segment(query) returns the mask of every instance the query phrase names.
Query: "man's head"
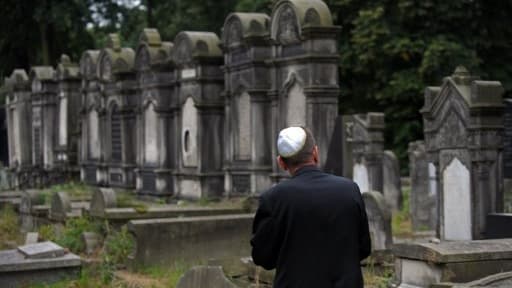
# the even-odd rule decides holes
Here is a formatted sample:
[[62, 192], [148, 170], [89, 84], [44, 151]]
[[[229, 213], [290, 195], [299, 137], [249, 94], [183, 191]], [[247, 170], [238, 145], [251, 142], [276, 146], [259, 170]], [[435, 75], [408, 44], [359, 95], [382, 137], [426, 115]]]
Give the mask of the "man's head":
[[289, 173], [293, 175], [295, 171], [304, 166], [309, 165], [318, 165], [318, 148], [315, 140], [310, 130], [304, 127], [289, 127], [280, 131], [277, 142], [278, 158], [277, 160], [280, 167], [284, 170], [289, 171]]

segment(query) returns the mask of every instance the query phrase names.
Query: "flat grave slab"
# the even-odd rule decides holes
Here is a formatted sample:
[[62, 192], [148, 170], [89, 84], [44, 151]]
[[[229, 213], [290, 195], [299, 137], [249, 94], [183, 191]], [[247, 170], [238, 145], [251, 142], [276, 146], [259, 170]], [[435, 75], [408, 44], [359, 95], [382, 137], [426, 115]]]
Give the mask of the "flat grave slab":
[[18, 251], [22, 253], [26, 258], [33, 259], [55, 258], [63, 256], [65, 253], [64, 249], [58, 245], [49, 241], [38, 243], [30, 244], [18, 247]]

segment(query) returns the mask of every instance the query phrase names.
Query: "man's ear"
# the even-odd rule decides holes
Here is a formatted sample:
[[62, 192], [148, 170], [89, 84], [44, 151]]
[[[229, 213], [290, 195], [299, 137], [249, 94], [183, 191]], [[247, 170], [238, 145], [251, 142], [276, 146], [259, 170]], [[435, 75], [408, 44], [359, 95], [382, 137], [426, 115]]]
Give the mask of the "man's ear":
[[312, 152], [313, 160], [317, 165], [319, 162], [319, 152], [318, 147], [319, 146], [315, 145]]
[[285, 171], [289, 170], [288, 169], [288, 168], [286, 164], [283, 160], [281, 156], [278, 156], [277, 159], [278, 166]]

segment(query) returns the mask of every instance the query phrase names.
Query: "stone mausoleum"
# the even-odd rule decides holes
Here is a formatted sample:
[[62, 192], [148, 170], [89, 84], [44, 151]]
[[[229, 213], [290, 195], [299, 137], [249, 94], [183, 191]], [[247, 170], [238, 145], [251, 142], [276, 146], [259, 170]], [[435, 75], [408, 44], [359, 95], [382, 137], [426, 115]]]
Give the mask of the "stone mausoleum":
[[[350, 116], [341, 124], [338, 112], [339, 78], [338, 72], [339, 56], [337, 37], [340, 27], [334, 26], [330, 10], [323, 1], [281, 0], [275, 4], [271, 15], [259, 13], [232, 13], [227, 16], [220, 37], [212, 32], [179, 32], [172, 43], [162, 40], [157, 29], [147, 28], [141, 32], [136, 50], [122, 46], [118, 35], [110, 34], [104, 48], [84, 51], [78, 66], [64, 55], [55, 70], [51, 67], [33, 67], [30, 77], [18, 69], [5, 81], [9, 88], [7, 106], [9, 129], [10, 167], [15, 172], [18, 185], [57, 182], [79, 174], [82, 181], [91, 185], [135, 189], [140, 197], [176, 197], [193, 199], [243, 195], [256, 195], [288, 176], [277, 167], [275, 141], [279, 130], [288, 126], [306, 126], [314, 132], [321, 152], [320, 166], [330, 171], [353, 178], [363, 187], [362, 192], [384, 191], [382, 132], [384, 125], [383, 114], [373, 113]], [[333, 170], [327, 163], [327, 157], [334, 159]]]

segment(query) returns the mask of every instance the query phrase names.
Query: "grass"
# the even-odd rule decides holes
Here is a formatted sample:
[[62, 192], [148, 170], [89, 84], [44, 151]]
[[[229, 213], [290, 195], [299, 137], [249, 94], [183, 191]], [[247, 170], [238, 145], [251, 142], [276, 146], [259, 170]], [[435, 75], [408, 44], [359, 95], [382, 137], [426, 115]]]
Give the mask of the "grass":
[[13, 242], [20, 243], [22, 240], [22, 236], [19, 230], [18, 219], [17, 215], [14, 210], [14, 208], [10, 205], [6, 204], [0, 211], [0, 249], [4, 249], [9, 248], [6, 242]]
[[170, 267], [163, 267], [159, 266], [149, 267], [142, 270], [142, 274], [158, 280], [159, 282], [163, 284], [163, 287], [168, 287], [173, 288], [177, 285], [179, 280], [184, 273], [191, 267], [185, 264], [181, 261], [177, 261]]
[[42, 190], [39, 197], [43, 198], [41, 202], [45, 204], [50, 204], [53, 194], [60, 192], [66, 192], [70, 198], [86, 198], [91, 196], [92, 192], [90, 187], [81, 182], [76, 182], [72, 181], [66, 183], [53, 185], [46, 189]]
[[402, 192], [403, 190], [403, 202], [402, 209], [393, 215], [392, 220], [392, 234], [393, 236], [405, 238], [413, 236], [412, 222], [410, 214], [409, 197], [411, 189], [410, 187], [403, 187]]

